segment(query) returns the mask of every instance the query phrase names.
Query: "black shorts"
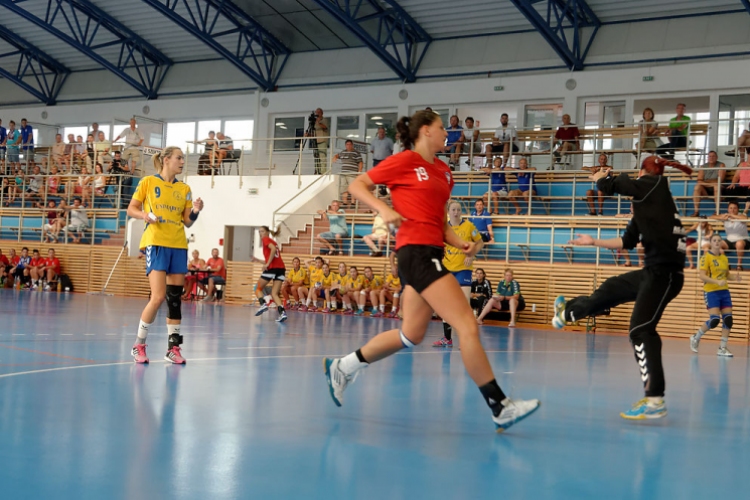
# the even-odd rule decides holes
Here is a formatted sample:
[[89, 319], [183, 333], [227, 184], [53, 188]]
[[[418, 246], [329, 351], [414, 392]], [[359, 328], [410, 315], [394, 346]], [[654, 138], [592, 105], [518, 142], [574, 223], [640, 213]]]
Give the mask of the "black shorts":
[[425, 245], [407, 245], [397, 250], [398, 265], [404, 286], [408, 284], [420, 294], [433, 283], [444, 276], [451, 273], [442, 265], [442, 260], [444, 256], [444, 248]]
[[[517, 309], [516, 308], [517, 312], [520, 312], [524, 310], [526, 305], [525, 301], [522, 295], [519, 298]], [[510, 309], [508, 300], [503, 300], [500, 304], [500, 311], [509, 311]]]
[[[504, 150], [504, 144], [500, 143], [502, 144], [491, 144], [491, 153], [502, 153]], [[516, 154], [519, 150], [518, 146], [514, 143], [512, 143], [511, 146], [511, 151]]]
[[285, 268], [274, 268], [272, 269], [267, 269], [260, 275], [260, 279], [267, 281], [281, 281], [281, 282], [285, 281], [285, 275], [286, 271]]
[[490, 235], [488, 231], [484, 231], [486, 232], [481, 232], [479, 233], [482, 238], [483, 242], [489, 242], [491, 238], [490, 239]]
[[[727, 240], [725, 240], [726, 244], [727, 244], [729, 249], [734, 250], [736, 250], [736, 243], [738, 242], [731, 242]], [[750, 248], [750, 240], [745, 240], [744, 239], [745, 244], [745, 248]], [[743, 240], [739, 240], [739, 241], [743, 241]]]

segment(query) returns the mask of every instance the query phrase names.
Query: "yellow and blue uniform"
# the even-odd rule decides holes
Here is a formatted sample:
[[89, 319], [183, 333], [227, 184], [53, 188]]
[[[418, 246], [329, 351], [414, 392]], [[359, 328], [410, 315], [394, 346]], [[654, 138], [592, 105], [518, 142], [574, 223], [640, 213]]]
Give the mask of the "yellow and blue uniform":
[[308, 271], [310, 283], [314, 285], [315, 283], [322, 282], [323, 273], [323, 269], [313, 265], [310, 266]]
[[365, 285], [365, 279], [364, 275], [358, 275], [356, 279], [349, 275], [346, 278], [346, 286], [348, 290], [362, 289]]
[[328, 275], [322, 274], [320, 281], [322, 284], [322, 286], [326, 288], [330, 288], [333, 284], [335, 280], [336, 276], [331, 272], [330, 271]]
[[401, 289], [401, 281], [399, 277], [398, 276], [394, 276], [390, 274], [386, 277], [385, 284], [389, 289], [397, 291]]
[[[701, 258], [700, 269], [704, 271], [708, 277], [717, 280], [727, 281], [729, 274], [729, 262], [725, 254], [717, 255], [707, 251]], [[728, 286], [726, 284], [722, 286], [714, 283], [704, 283], [704, 298], [707, 309], [719, 308], [721, 310], [732, 307], [731, 297]]]
[[383, 283], [383, 279], [377, 276], [373, 276], [373, 278], [368, 280], [367, 287], [372, 291], [378, 291], [382, 289]]
[[[465, 263], [466, 256], [461, 249], [446, 244], [443, 264], [447, 270], [451, 272], [456, 278], [461, 286], [471, 286], [472, 278], [472, 266], [466, 266]], [[482, 241], [482, 236], [471, 221], [466, 220], [457, 226], [451, 226], [455, 234], [464, 241], [471, 242], [477, 242]]]
[[159, 175], [143, 177], [132, 197], [143, 204], [143, 211], [153, 213], [158, 219], [158, 223], [147, 223], [146, 228], [140, 242], [140, 248], [146, 250], [147, 276], [152, 270], [165, 271], [169, 274], [185, 274], [187, 270], [187, 240], [184, 229], [183, 212], [193, 207], [192, 194], [189, 186], [178, 180], [167, 182]]
[[304, 268], [300, 267], [300, 269], [295, 271], [293, 267], [289, 272], [289, 279], [292, 284], [299, 282], [302, 282], [302, 284], [305, 284], [307, 274]]

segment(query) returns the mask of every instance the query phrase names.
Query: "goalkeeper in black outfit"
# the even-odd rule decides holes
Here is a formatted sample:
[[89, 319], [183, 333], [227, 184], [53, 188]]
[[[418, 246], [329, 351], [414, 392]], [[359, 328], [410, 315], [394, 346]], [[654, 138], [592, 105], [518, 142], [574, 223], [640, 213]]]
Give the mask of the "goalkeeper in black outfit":
[[576, 321], [624, 303], [635, 301], [630, 323], [629, 334], [645, 391], [645, 398], [639, 401], [628, 411], [621, 413], [622, 418], [641, 420], [665, 417], [667, 412], [664, 400], [665, 382], [661, 358], [661, 339], [655, 329], [666, 307], [681, 291], [684, 280], [683, 270], [685, 265], [686, 233], [682, 225], [666, 178], [662, 176], [665, 166], [674, 166], [689, 175], [693, 172], [689, 167], [651, 156], [644, 160], [638, 178], [634, 180], [624, 173], [614, 178], [609, 170], [596, 172], [592, 177], [599, 190], [608, 196], [619, 194], [632, 197], [633, 216], [622, 237], [602, 240], [579, 234], [570, 244], [615, 249], [633, 249], [640, 241], [645, 249], [645, 268], [607, 279], [591, 296], [583, 296], [567, 301], [561, 296], [555, 300], [555, 314], [552, 323], [555, 328], [561, 328], [569, 321]]

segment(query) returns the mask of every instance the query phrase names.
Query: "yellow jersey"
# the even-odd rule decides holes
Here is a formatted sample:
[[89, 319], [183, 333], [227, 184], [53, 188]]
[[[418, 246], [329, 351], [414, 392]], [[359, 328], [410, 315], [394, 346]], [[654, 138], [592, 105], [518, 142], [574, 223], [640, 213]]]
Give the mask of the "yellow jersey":
[[310, 282], [313, 284], [317, 282], [322, 282], [323, 271], [322, 268], [318, 268], [314, 265], [309, 267], [308, 273], [310, 277]]
[[387, 287], [392, 290], [400, 290], [401, 286], [401, 281], [399, 277], [398, 276], [394, 276], [390, 273], [386, 278], [385, 283], [386, 287]]
[[300, 269], [295, 271], [293, 268], [289, 271], [289, 279], [291, 283], [303, 282], [301, 283], [305, 285], [307, 275], [306, 270], [300, 266]]
[[364, 275], [360, 275], [358, 274], [357, 278], [353, 279], [351, 275], [346, 276], [346, 285], [349, 290], [362, 289], [365, 285], [365, 279]]
[[321, 281], [323, 287], [327, 287], [330, 288], [333, 284], [335, 280], [336, 276], [331, 271], [327, 276], [324, 274], [321, 275], [321, 279], [318, 281]]
[[[700, 267], [701, 270], [705, 271], [707, 276], [713, 279], [726, 281], [729, 274], [729, 262], [725, 254], [715, 255], [710, 252], [705, 252], [701, 258]], [[721, 290], [728, 290], [728, 285], [722, 286], [711, 283], [704, 283], [703, 288], [705, 292], [711, 292]]]
[[[467, 270], [472, 270], [473, 266], [466, 266], [464, 263], [466, 256], [463, 251], [446, 243], [445, 248], [445, 252], [443, 264], [449, 272], [457, 272]], [[457, 226], [451, 226], [454, 232], [461, 239], [468, 242], [475, 242], [482, 241], [481, 236], [475, 226], [470, 221], [466, 220]]]
[[158, 223], [147, 223], [146, 228], [140, 242], [141, 249], [151, 246], [156, 246], [183, 249], [188, 249], [187, 240], [184, 229], [183, 214], [186, 208], [192, 208], [192, 194], [190, 188], [184, 183], [175, 179], [171, 184], [163, 180], [160, 175], [142, 177], [132, 198], [143, 204], [143, 211], [152, 213], [158, 217]]
[[342, 276], [337, 272], [331, 272], [332, 277], [333, 275], [332, 282], [332, 286], [337, 284], [341, 288], [345, 287], [346, 283], [346, 275]]
[[373, 278], [368, 280], [367, 278], [366, 281], [366, 287], [370, 289], [371, 290], [376, 291], [382, 289], [383, 283], [383, 279], [377, 276], [373, 276]]

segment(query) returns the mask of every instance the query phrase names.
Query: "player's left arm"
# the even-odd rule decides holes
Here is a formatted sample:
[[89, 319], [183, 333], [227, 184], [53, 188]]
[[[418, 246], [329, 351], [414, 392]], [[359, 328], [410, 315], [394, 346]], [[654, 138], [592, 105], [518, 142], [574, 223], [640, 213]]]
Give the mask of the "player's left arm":
[[[197, 198], [196, 200], [192, 202], [192, 205], [187, 204], [183, 212], [183, 222], [186, 227], [191, 227], [197, 219], [199, 214], [203, 210], [204, 204], [201, 198]], [[191, 198], [188, 196], [188, 200]]]

